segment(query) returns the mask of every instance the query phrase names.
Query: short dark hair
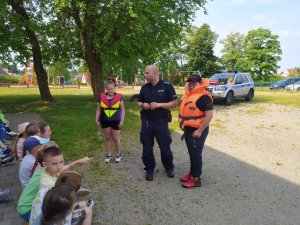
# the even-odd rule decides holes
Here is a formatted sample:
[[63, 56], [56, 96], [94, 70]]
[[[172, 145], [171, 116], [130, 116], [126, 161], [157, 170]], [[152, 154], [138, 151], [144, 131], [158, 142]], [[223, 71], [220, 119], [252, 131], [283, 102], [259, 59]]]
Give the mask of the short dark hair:
[[39, 152], [41, 152], [39, 158], [39, 160], [45, 161], [50, 157], [55, 157], [61, 155], [62, 155], [62, 154], [61, 150], [57, 147], [51, 147], [43, 149]]

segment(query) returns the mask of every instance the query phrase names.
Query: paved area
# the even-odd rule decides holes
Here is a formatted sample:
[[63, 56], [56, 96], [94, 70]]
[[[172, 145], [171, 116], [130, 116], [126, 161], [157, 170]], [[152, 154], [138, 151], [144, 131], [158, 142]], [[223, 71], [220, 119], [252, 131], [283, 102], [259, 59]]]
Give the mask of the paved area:
[[[0, 189], [3, 190], [10, 189], [11, 191], [9, 198], [7, 200], [0, 203], [0, 225], [19, 225], [24, 224], [23, 220], [19, 216], [16, 209], [18, 200], [22, 190], [18, 179], [19, 161], [15, 161], [7, 165], [0, 165]], [[5, 114], [6, 118], [10, 121], [10, 127], [13, 131], [17, 131], [17, 125], [27, 121], [28, 122], [32, 122], [40, 120], [40, 115], [33, 113], [18, 113], [14, 114]], [[13, 148], [15, 140], [10, 140], [12, 141], [11, 148]]]
[[22, 190], [19, 183], [18, 176], [19, 161], [14, 161], [14, 162], [8, 165], [2, 166], [0, 168], [0, 178], [1, 176], [0, 184], [1, 190], [3, 190], [10, 189], [11, 191], [9, 198], [7, 200], [0, 203], [0, 225], [16, 225], [23, 224], [23, 223], [16, 210], [18, 199], [20, 195]]

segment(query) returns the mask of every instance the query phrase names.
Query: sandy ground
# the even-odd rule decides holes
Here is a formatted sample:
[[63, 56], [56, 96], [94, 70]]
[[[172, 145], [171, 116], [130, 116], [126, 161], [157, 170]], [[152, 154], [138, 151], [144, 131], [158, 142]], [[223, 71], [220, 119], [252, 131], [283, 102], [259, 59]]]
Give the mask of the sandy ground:
[[[94, 191], [93, 197], [96, 201], [93, 224], [171, 225], [176, 224], [203, 224], [224, 225], [228, 224], [295, 225], [300, 223], [300, 109], [291, 107], [268, 104], [237, 104], [232, 106], [216, 105], [214, 117], [210, 129], [210, 133], [206, 142], [203, 155], [204, 160], [203, 177], [204, 183], [202, 188], [186, 189], [182, 188], [179, 177], [186, 173], [189, 167], [188, 155], [184, 142], [180, 142], [180, 134], [174, 132], [172, 147], [174, 154], [174, 161], [176, 168], [176, 176], [172, 179], [167, 177], [161, 163], [158, 149], [155, 145], [155, 151], [157, 164], [154, 182], [144, 181], [144, 173], [141, 158], [141, 147], [138, 137], [132, 139], [124, 148], [124, 158], [121, 164], [111, 163], [105, 166], [114, 176], [100, 176], [100, 180], [89, 174], [86, 178], [86, 185]], [[100, 165], [104, 164], [101, 158]]]
[[[199, 224], [212, 225], [242, 224], [247, 225], [300, 225], [300, 109], [291, 107], [268, 104], [258, 104], [235, 104], [229, 107], [222, 105], [216, 105], [214, 115], [209, 134], [203, 153], [204, 164], [202, 177], [204, 181], [202, 188], [186, 189], [182, 188], [178, 178], [188, 172], [189, 162], [185, 143], [180, 141], [180, 133], [172, 133], [173, 141], [172, 146], [176, 171], [176, 176], [172, 179], [167, 177], [160, 161], [159, 149], [155, 145], [155, 152], [157, 165], [154, 180], [150, 182], [144, 180], [144, 172], [141, 157], [142, 148], [139, 139], [139, 131], [129, 137], [122, 136], [124, 158], [120, 164], [112, 163], [104, 164], [102, 155], [96, 160], [97, 162], [81, 169], [85, 175], [85, 186], [93, 191], [92, 197], [95, 202], [93, 224], [129, 225], [172, 225], [176, 224], [187, 225]], [[19, 114], [20, 121], [27, 117], [33, 121], [40, 117], [36, 114]], [[98, 170], [99, 166], [105, 168], [105, 172]]]

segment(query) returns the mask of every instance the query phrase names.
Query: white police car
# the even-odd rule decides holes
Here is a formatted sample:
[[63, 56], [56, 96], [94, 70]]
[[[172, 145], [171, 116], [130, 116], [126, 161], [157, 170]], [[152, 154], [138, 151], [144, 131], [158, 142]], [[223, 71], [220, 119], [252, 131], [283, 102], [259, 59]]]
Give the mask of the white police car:
[[246, 101], [251, 101], [254, 96], [254, 81], [249, 73], [240, 73], [235, 70], [233, 71], [219, 71], [210, 78], [209, 85], [207, 89], [215, 100], [219, 99], [224, 100], [227, 105], [231, 105], [235, 98], [241, 98], [239, 97], [245, 98]]

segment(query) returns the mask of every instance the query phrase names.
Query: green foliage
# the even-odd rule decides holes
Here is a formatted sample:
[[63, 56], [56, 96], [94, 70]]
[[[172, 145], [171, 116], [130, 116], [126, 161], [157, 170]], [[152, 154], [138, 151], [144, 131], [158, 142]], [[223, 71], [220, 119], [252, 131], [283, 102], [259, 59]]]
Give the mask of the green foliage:
[[[42, 50], [43, 63], [47, 65], [55, 63], [58, 59], [66, 63], [76, 64], [81, 60], [85, 61], [89, 68], [93, 82], [92, 84], [98, 86], [93, 91], [99, 91], [103, 78], [113, 75], [121, 75], [128, 81], [133, 81], [134, 77], [147, 63], [161, 63], [164, 72], [174, 68], [174, 56], [167, 59], [161, 59], [170, 48], [179, 42], [181, 30], [190, 25], [196, 11], [203, 7], [207, 0], [194, 0], [190, 1], [182, 0], [141, 1], [125, 0], [116, 1], [112, 0], [100, 1], [65, 0], [60, 1], [38, 0], [24, 0], [17, 5], [17, 1], [0, 1], [0, 39], [1, 43], [0, 50], [0, 60], [4, 62], [15, 61], [25, 65], [32, 60], [32, 39], [28, 38], [30, 32], [35, 35]], [[12, 10], [13, 4], [20, 6], [24, 10], [23, 14]]]
[[194, 70], [199, 70], [203, 77], [209, 77], [219, 68], [217, 64], [217, 58], [214, 54], [213, 49], [217, 39], [218, 35], [212, 31], [209, 25], [206, 23], [199, 27], [193, 27], [190, 31], [186, 41], [187, 45], [186, 48], [186, 52], [188, 64], [191, 70], [196, 71]]
[[242, 58], [243, 57], [244, 49], [243, 49], [245, 37], [244, 35], [238, 32], [233, 32], [229, 34], [228, 34], [226, 38], [220, 41], [223, 45], [223, 49], [220, 51], [224, 54], [221, 57], [221, 61], [223, 68], [229, 70], [238, 69], [237, 63], [238, 59]]
[[244, 56], [238, 60], [238, 64], [240, 68], [244, 71], [250, 71], [254, 79], [259, 80], [269, 80], [272, 74], [276, 72], [279, 67], [278, 63], [281, 59], [281, 55], [282, 53], [280, 43], [278, 40], [278, 35], [273, 35], [270, 30], [261, 28], [249, 31], [245, 39], [244, 48], [245, 49]]
[[54, 81], [57, 80], [56, 77], [60, 76], [64, 76], [65, 80], [66, 81], [70, 80], [71, 76], [70, 77], [70, 73], [67, 68], [65, 63], [63, 62], [59, 62], [59, 61], [49, 66], [48, 72], [48, 76], [52, 77]]
[[[175, 43], [179, 41], [179, 34], [183, 28], [189, 25], [196, 11], [204, 6], [206, 0], [194, 0], [188, 2], [184, 0], [141, 1], [123, 0], [118, 1], [108, 0], [105, 3], [97, 1], [55, 1], [56, 11], [60, 17], [72, 22], [78, 33], [81, 33], [81, 40], [76, 41], [83, 44], [81, 46], [84, 58], [89, 66], [89, 70], [92, 76], [101, 76], [101, 79], [113, 75], [122, 75], [123, 81], [132, 82], [135, 76], [146, 64], [155, 63], [162, 63], [164, 68], [166, 63], [160, 61], [162, 53], [166, 51]], [[89, 58], [89, 50], [95, 55], [94, 59], [102, 66], [103, 70], [98, 74], [95, 73], [93, 68], [94, 63]], [[68, 36], [71, 38], [79, 37], [77, 33], [73, 33]]]
[[0, 83], [4, 83], [17, 84], [19, 81], [19, 79], [15, 77], [8, 75], [1, 75], [0, 73]]

